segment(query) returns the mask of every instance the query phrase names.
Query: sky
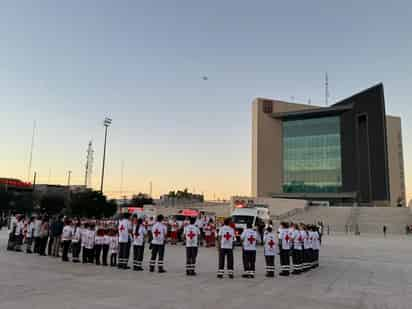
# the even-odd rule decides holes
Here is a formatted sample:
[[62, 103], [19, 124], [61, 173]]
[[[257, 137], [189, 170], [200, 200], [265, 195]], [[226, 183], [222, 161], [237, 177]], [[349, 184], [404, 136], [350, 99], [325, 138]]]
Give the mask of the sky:
[[[330, 102], [335, 102], [379, 82], [384, 83], [387, 114], [402, 116], [406, 178], [408, 196], [412, 198], [412, 163], [408, 157], [412, 150], [412, 108], [410, 102], [412, 91], [412, 1], [274, 1], [215, 0], [87, 1], [28, 1], [1, 1], [0, 9], [0, 176], [28, 179], [28, 167], [33, 121], [37, 123], [31, 172], [37, 171], [39, 183], [66, 184], [68, 170], [72, 170], [71, 184], [84, 184], [84, 169], [88, 142], [92, 139], [95, 152], [92, 185], [99, 189], [104, 137], [103, 118], [108, 115], [113, 119], [108, 138], [105, 193], [112, 197], [148, 191], [152, 181], [154, 196], [170, 191], [187, 187], [192, 191], [204, 193], [208, 199], [229, 197], [235, 194], [249, 195], [251, 178], [251, 102], [256, 97], [264, 97], [324, 104], [324, 72], [329, 74]], [[121, 183], [121, 163], [124, 162], [123, 187]]]

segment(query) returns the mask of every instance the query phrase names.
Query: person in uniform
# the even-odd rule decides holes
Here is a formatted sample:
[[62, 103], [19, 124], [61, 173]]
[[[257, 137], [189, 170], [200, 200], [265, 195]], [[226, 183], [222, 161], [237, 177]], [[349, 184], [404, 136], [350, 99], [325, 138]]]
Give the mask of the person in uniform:
[[[199, 239], [199, 245], [202, 246], [203, 246], [203, 242], [204, 236], [203, 230], [204, 226], [203, 227], [204, 222], [200, 213], [199, 214], [195, 222], [195, 224], [198, 228], [200, 232]], [[189, 218], [189, 225], [190, 223], [190, 219], [192, 218]]]
[[33, 234], [34, 240], [34, 253], [39, 253], [40, 249], [40, 232], [42, 221], [40, 216], [38, 215], [35, 220], [34, 223], [34, 230]]
[[243, 249], [242, 254], [243, 258], [244, 274], [241, 276], [244, 278], [255, 278], [256, 249], [257, 233], [253, 228], [252, 223], [248, 222], [247, 227], [242, 233], [240, 237], [242, 243]]
[[148, 241], [151, 247], [152, 235], [152, 229], [154, 222], [154, 218], [152, 217], [151, 216], [147, 222], [147, 227], [146, 227], [148, 234]]
[[34, 223], [34, 217], [31, 217], [28, 223], [26, 237], [26, 253], [29, 254], [33, 253], [32, 248], [33, 241], [34, 237], [35, 224]]
[[79, 257], [81, 248], [81, 231], [80, 220], [78, 219], [76, 219], [74, 223], [73, 231], [72, 244], [72, 262], [75, 263], [79, 263], [80, 261]]
[[227, 259], [227, 270], [229, 278], [234, 279], [234, 265], [233, 249], [235, 238], [235, 230], [231, 226], [231, 218], [226, 218], [224, 221], [224, 225], [220, 228], [218, 236], [219, 250], [219, 263], [217, 277], [221, 279], [223, 278], [225, 265], [225, 259]]
[[96, 265], [100, 265], [101, 263], [101, 257], [104, 240], [104, 229], [100, 227], [99, 226], [96, 232], [95, 241], [94, 251], [95, 263]]
[[144, 248], [145, 242], [144, 244], [146, 234], [147, 234], [146, 228], [144, 226], [142, 217], [137, 220], [136, 226], [134, 227], [133, 236], [133, 270], [138, 271], [144, 271], [143, 266]]
[[24, 221], [24, 217], [25, 216], [21, 215], [19, 217], [18, 215], [17, 221], [15, 227], [16, 227], [15, 230], [14, 234], [15, 238], [15, 251], [20, 252], [22, 251], [21, 247], [23, 242], [23, 237]]
[[293, 236], [292, 234], [293, 242], [293, 249], [292, 254], [293, 266], [293, 270], [292, 274], [300, 274], [302, 271], [302, 257], [303, 243], [303, 239], [301, 234], [300, 227], [299, 225], [294, 225]]
[[178, 229], [179, 227], [177, 222], [176, 219], [174, 219], [170, 221], [171, 233], [171, 244], [173, 245], [177, 245], [178, 237]]
[[95, 253], [94, 249], [95, 245], [95, 238], [96, 234], [95, 231], [95, 227], [94, 223], [90, 223], [87, 232], [87, 241], [86, 245], [87, 251], [87, 263], [93, 264], [94, 260]]
[[39, 237], [40, 237], [39, 251], [39, 255], [41, 256], [45, 256], [46, 255], [46, 251], [47, 243], [49, 235], [49, 217], [45, 215], [42, 220]]
[[108, 266], [108, 255], [110, 247], [110, 239], [109, 230], [110, 229], [104, 228], [104, 235], [102, 249], [102, 265], [104, 266]]
[[277, 253], [277, 245], [276, 241], [277, 237], [273, 231], [273, 227], [269, 225], [266, 230], [266, 232], [264, 235], [264, 253], [266, 265], [266, 277], [274, 277], [275, 275], [275, 256]]
[[195, 224], [196, 221], [194, 217], [190, 217], [190, 224], [184, 228], [184, 233], [186, 249], [186, 276], [196, 276], [196, 260], [198, 252], [199, 238], [201, 233], [199, 229]]
[[212, 226], [210, 222], [210, 220], [204, 227], [205, 238], [206, 246], [207, 247], [211, 247], [211, 240], [212, 230]]
[[313, 226], [312, 244], [313, 256], [312, 268], [316, 268], [319, 267], [319, 252], [321, 243], [320, 238], [322, 237], [320, 237], [318, 229], [320, 229], [316, 226]]
[[309, 253], [310, 255], [309, 248], [310, 247], [309, 240], [308, 227], [307, 225], [303, 225], [302, 233], [303, 239], [303, 264], [302, 271], [305, 272], [309, 270], [310, 264], [309, 265], [310, 258]]
[[308, 270], [312, 269], [313, 265], [313, 240], [314, 238], [313, 227], [311, 224], [308, 228]]
[[167, 226], [163, 223], [164, 217], [163, 215], [158, 215], [156, 223], [152, 227], [152, 233], [151, 250], [152, 250], [150, 263], [149, 270], [150, 272], [154, 272], [155, 267], [156, 263], [157, 258], [158, 272], [161, 273], [167, 272], [164, 268], [164, 260], [165, 244], [167, 233]]
[[129, 235], [132, 228], [130, 225], [130, 221], [128, 220], [128, 216], [129, 217], [127, 213], [125, 213], [119, 223], [118, 228], [118, 239], [119, 247], [118, 268], [121, 269], [128, 269], [128, 265], [129, 257], [128, 253], [129, 239]]
[[290, 240], [289, 227], [287, 222], [281, 222], [280, 227], [279, 233], [280, 245], [280, 271], [279, 275], [282, 276], [289, 276], [290, 274], [290, 249], [291, 245]]
[[64, 224], [63, 230], [62, 231], [61, 238], [63, 250], [62, 257], [62, 261], [67, 262], [69, 261], [68, 254], [72, 239], [73, 234], [73, 230], [71, 225], [71, 221], [69, 219], [65, 219]]
[[118, 242], [119, 238], [118, 233], [116, 229], [112, 228], [110, 232], [110, 266], [112, 267], [116, 267], [117, 265], [117, 256], [119, 248], [119, 244]]
[[85, 222], [82, 229], [81, 230], [81, 239], [82, 257], [82, 263], [85, 264], [88, 262], [88, 250], [86, 244], [87, 246], [88, 240], [88, 235], [89, 223], [87, 222]]

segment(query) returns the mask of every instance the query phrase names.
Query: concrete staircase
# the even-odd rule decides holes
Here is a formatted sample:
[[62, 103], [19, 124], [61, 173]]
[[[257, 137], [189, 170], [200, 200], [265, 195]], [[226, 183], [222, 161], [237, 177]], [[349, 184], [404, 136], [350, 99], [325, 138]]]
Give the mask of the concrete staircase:
[[[382, 233], [383, 225], [387, 225], [387, 233], [394, 234], [405, 234], [405, 226], [412, 223], [412, 214], [409, 208], [377, 207], [329, 207], [309, 206], [305, 210], [289, 215], [291, 216], [283, 217], [280, 220], [297, 222], [304, 222], [309, 224], [313, 224], [321, 220], [324, 223], [325, 233], [329, 224], [330, 233], [345, 233], [346, 229], [350, 233], [354, 233], [358, 228], [360, 233], [373, 234]], [[279, 220], [275, 220], [274, 224], [277, 224]]]
[[359, 211], [357, 219], [356, 217], [359, 228], [360, 233], [383, 233], [383, 226], [386, 225], [387, 227], [387, 233], [392, 234], [405, 234], [405, 225], [412, 225], [412, 216], [411, 212], [409, 208], [379, 207], [358, 207]]
[[326, 230], [328, 224], [329, 226], [330, 232], [345, 232], [345, 226], [348, 222], [351, 214], [351, 207], [331, 207], [309, 206], [304, 210], [294, 214], [286, 218], [281, 219], [285, 221], [302, 222], [309, 224], [314, 224], [322, 220]]

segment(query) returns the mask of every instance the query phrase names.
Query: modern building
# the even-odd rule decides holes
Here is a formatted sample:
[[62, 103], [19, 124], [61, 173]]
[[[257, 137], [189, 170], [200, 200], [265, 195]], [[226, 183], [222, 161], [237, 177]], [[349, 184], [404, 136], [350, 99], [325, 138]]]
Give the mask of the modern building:
[[300, 198], [315, 201], [326, 201], [336, 205], [351, 204], [383, 206], [394, 206], [405, 205], [405, 189], [401, 121], [399, 117], [387, 116], [385, 110], [384, 89], [381, 83], [327, 107], [323, 107], [259, 98], [254, 100], [252, 110], [252, 196], [264, 197]]

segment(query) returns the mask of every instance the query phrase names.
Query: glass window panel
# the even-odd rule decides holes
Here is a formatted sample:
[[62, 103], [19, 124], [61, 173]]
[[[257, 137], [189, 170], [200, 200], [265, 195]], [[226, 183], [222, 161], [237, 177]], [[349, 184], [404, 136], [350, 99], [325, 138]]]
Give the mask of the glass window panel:
[[339, 192], [342, 186], [341, 163], [340, 122], [340, 118], [335, 116], [312, 119], [296, 120], [283, 121], [283, 186], [284, 192], [297, 192], [301, 193], [310, 192]]

